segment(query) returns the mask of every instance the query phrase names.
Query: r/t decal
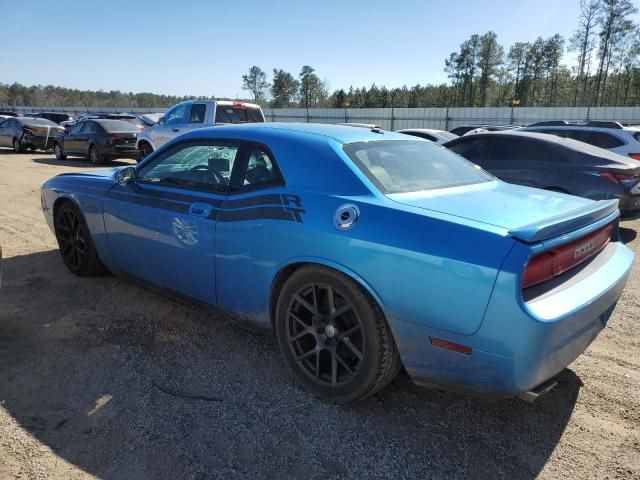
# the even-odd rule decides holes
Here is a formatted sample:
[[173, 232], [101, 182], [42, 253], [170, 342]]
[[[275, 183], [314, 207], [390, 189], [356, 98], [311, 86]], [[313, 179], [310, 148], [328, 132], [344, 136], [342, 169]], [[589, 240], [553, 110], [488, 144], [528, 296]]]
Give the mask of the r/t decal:
[[303, 223], [302, 214], [306, 213], [301, 200], [299, 196], [291, 194], [282, 194], [281, 196], [283, 205], [285, 210], [286, 211], [292, 214], [296, 222]]

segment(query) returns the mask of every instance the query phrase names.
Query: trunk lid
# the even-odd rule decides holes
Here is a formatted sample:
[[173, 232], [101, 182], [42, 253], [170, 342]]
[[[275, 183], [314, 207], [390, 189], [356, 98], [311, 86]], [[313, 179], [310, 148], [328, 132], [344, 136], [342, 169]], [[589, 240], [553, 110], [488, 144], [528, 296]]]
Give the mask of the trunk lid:
[[509, 231], [509, 235], [529, 243], [548, 239], [586, 226], [616, 212], [618, 204], [617, 200], [607, 200], [595, 201], [565, 194], [505, 183], [499, 180], [480, 184], [429, 191], [386, 195], [392, 200], [399, 203], [423, 209], [455, 216], [503, 228]]

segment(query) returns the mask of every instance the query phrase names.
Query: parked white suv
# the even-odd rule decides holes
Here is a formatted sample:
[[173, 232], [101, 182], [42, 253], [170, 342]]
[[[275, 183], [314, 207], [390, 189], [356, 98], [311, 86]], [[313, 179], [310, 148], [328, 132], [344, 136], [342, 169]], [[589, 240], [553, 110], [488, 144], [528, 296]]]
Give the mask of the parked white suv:
[[640, 128], [636, 126], [632, 127], [626, 127], [617, 122], [607, 121], [594, 121], [584, 124], [573, 124], [563, 121], [548, 121], [546, 122], [539, 122], [520, 129], [519, 130], [550, 134], [579, 141], [603, 148], [630, 158], [640, 161]]
[[248, 103], [232, 101], [198, 100], [192, 100], [177, 104], [167, 110], [157, 123], [147, 128], [138, 134], [137, 141], [137, 146], [140, 151], [140, 159], [144, 158], [170, 140], [183, 133], [194, 129], [223, 124], [252, 123], [265, 122], [265, 117], [259, 105]]

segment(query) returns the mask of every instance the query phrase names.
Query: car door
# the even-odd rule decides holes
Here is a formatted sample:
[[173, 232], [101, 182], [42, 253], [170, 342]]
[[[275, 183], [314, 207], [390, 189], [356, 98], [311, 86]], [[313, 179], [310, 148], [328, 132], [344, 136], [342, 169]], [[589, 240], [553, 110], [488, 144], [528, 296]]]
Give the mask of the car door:
[[201, 128], [205, 125], [205, 116], [207, 111], [206, 104], [202, 103], [194, 103], [190, 107], [187, 117], [187, 123], [180, 129], [179, 134], [192, 130], [196, 129]]
[[269, 323], [268, 319], [259, 316], [266, 310], [265, 298], [267, 298], [275, 259], [282, 255], [282, 249], [287, 244], [286, 239], [299, 234], [298, 224], [302, 223], [305, 212], [300, 198], [297, 194], [286, 189], [284, 179], [276, 164], [277, 160], [266, 146], [253, 143], [242, 157], [233, 180], [232, 189], [224, 203], [216, 225], [216, 268], [218, 304], [223, 309], [249, 319]]
[[96, 122], [91, 120], [85, 122], [82, 128], [76, 137], [76, 142], [77, 154], [88, 155], [89, 146], [92, 142], [92, 139], [101, 128]]
[[12, 138], [12, 123], [16, 121], [12, 119], [6, 119], [0, 123], [0, 146], [4, 147], [11, 146]]
[[69, 128], [68, 132], [64, 134], [63, 139], [63, 151], [67, 154], [74, 154], [78, 153], [78, 137], [82, 128], [86, 122], [82, 121], [75, 124]]
[[152, 134], [156, 149], [158, 148], [177, 136], [186, 131], [191, 109], [191, 103], [183, 103], [177, 105], [169, 110], [162, 118], [162, 123], [158, 124], [158, 128], [154, 128]]
[[156, 285], [212, 305], [216, 305], [214, 238], [217, 217], [228, 192], [230, 179], [239, 151], [239, 144], [226, 142], [190, 141], [177, 144], [137, 169], [135, 182], [126, 186], [116, 185], [104, 196], [104, 221], [111, 255], [116, 269]]

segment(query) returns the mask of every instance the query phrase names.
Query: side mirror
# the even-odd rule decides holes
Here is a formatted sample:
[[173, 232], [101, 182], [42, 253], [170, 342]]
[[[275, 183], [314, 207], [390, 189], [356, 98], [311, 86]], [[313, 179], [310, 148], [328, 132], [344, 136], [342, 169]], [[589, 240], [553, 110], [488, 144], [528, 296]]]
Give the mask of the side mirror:
[[165, 116], [163, 116], [159, 118], [157, 122], [158, 125], [164, 125], [165, 118], [163, 117]]
[[125, 186], [135, 182], [135, 177], [136, 171], [134, 167], [124, 167], [117, 172], [116, 176], [116, 180], [119, 185]]

